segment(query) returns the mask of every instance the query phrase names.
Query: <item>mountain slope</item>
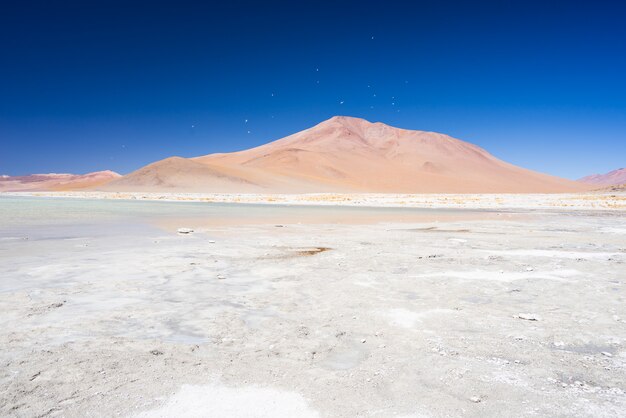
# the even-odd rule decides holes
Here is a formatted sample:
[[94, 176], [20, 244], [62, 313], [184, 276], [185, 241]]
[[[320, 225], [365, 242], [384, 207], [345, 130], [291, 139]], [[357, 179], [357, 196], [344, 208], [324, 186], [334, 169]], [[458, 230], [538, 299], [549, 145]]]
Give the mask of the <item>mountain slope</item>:
[[276, 141], [243, 151], [176, 160], [176, 165], [168, 159], [147, 166], [107, 185], [106, 190], [135, 190], [139, 191], [160, 190], [219, 192], [264, 192], [291, 193], [314, 192], [392, 192], [407, 193], [432, 192], [452, 193], [525, 192], [568, 192], [589, 189], [586, 185], [520, 168], [499, 160], [478, 146], [439, 133], [406, 130], [350, 117], [334, 117], [313, 127]]
[[80, 175], [70, 174], [37, 174], [22, 176], [0, 176], [0, 191], [46, 191], [69, 190], [78, 190], [96, 187], [104, 185], [113, 180], [122, 177], [117, 173], [107, 170]]
[[103, 189], [121, 191], [148, 190], [173, 191], [180, 190], [201, 192], [208, 189], [217, 192], [225, 192], [234, 188], [246, 191], [255, 189], [256, 184], [238, 176], [229, 174], [227, 169], [214, 168], [208, 164], [203, 164], [189, 159], [178, 157], [171, 157], [150, 164], [107, 184]]
[[626, 184], [626, 168], [622, 168], [603, 174], [595, 174], [584, 177], [578, 180], [578, 181], [590, 184], [601, 185], [615, 185]]

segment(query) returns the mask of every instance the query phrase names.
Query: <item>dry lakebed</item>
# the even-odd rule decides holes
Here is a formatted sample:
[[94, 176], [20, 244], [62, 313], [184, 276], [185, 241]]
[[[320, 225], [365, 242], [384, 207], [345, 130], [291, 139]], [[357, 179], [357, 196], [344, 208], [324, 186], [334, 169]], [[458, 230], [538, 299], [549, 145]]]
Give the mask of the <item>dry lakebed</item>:
[[622, 209], [542, 207], [486, 208], [395, 208], [195, 202], [166, 202], [0, 195], [0, 415], [12, 417], [96, 416], [153, 417], [474, 417], [617, 417], [626, 415], [626, 212]]

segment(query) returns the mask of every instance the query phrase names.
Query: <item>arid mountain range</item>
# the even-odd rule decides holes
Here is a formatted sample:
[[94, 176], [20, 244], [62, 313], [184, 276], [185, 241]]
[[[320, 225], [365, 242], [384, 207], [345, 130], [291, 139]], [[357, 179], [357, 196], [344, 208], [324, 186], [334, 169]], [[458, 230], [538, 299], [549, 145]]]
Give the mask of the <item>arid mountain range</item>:
[[308, 129], [255, 148], [231, 153], [210, 154], [193, 158], [172, 157], [152, 163], [124, 176], [108, 171], [79, 176], [67, 175], [41, 175], [0, 178], [0, 190], [66, 190], [87, 189], [111, 191], [161, 192], [269, 193], [352, 192], [391, 193], [541, 193], [574, 192], [592, 189], [592, 185], [535, 172], [504, 162], [478, 146], [438, 133], [395, 128], [379, 122], [373, 123], [359, 118], [336, 116]]
[[54, 173], [48, 174], [35, 174], [23, 176], [0, 176], [0, 191], [57, 191], [80, 190], [86, 190], [103, 185], [122, 176], [117, 173], [107, 170], [80, 175], [72, 174], [58, 174]]
[[605, 174], [595, 174], [584, 177], [578, 180], [578, 181], [590, 184], [599, 185], [611, 186], [616, 185], [626, 184], [626, 168], [619, 168], [621, 169], [614, 170]]
[[311, 128], [255, 148], [232, 153], [214, 154], [192, 158], [171, 157], [151, 164], [102, 186], [104, 190], [122, 191], [254, 192], [300, 193], [315, 192], [374, 192], [395, 193], [448, 192], [452, 193], [495, 192], [568, 192], [589, 189], [586, 185], [520, 168], [502, 161], [475, 145], [438, 133], [400, 129], [381, 123], [373, 123], [357, 118], [338, 116], [325, 121]]

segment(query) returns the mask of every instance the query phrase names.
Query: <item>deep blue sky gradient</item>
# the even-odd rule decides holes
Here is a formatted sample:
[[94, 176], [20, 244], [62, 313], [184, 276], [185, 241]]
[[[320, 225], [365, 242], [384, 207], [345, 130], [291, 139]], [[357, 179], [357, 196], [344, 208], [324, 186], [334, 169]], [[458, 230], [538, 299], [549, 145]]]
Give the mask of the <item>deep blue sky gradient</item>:
[[337, 114], [355, 116], [404, 128], [438, 131], [478, 144], [500, 158], [525, 167], [570, 178], [626, 166], [626, 4], [622, 1], [570, 1], [256, 2], [39, 2], [21, 1], [3, 5], [0, 14], [0, 174], [17, 175], [38, 172], [84, 172], [107, 169], [126, 173], [148, 163], [171, 155], [192, 156], [245, 149], [297, 132]]

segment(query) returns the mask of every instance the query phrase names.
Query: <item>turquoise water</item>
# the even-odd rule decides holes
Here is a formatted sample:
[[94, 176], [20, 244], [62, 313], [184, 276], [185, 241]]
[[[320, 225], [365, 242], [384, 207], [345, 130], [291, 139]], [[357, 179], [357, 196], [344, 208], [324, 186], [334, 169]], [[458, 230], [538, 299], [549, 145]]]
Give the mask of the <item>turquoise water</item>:
[[176, 219], [214, 220], [218, 223], [223, 221], [231, 225], [237, 225], [238, 221], [249, 224], [251, 219], [260, 223], [292, 223], [316, 220], [331, 223], [352, 222], [365, 219], [383, 222], [405, 221], [425, 217], [443, 218], [461, 215], [486, 213], [483, 211], [456, 209], [400, 208], [386, 208], [330, 206], [278, 205], [199, 202], [177, 202], [60, 198], [2, 196], [0, 200], [0, 236], [18, 236], [27, 232], [31, 237], [33, 231], [38, 231], [37, 236], [56, 229], [55, 235], [70, 233], [73, 229], [80, 228], [84, 234], [86, 228], [101, 230], [103, 225], [107, 228], [136, 228], [140, 225], [149, 225], [157, 221]]

